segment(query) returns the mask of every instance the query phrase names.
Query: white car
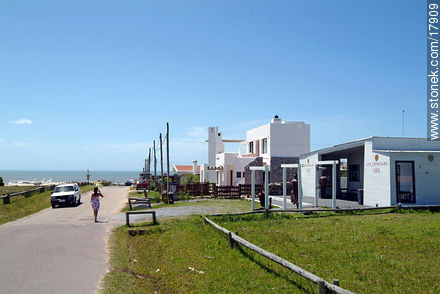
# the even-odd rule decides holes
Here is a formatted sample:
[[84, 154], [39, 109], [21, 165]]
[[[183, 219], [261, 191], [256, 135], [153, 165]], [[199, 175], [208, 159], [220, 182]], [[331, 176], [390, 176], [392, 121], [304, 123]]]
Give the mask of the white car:
[[65, 204], [73, 205], [80, 204], [81, 198], [81, 192], [79, 187], [77, 183], [71, 183], [73, 184], [69, 184], [59, 185], [56, 187], [51, 195], [51, 203], [53, 209], [56, 205]]

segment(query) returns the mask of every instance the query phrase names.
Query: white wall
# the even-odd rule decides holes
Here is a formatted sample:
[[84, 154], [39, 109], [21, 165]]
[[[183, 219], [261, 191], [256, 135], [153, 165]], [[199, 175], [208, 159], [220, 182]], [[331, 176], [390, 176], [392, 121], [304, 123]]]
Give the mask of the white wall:
[[[218, 127], [209, 127], [208, 130], [208, 166], [213, 167], [216, 165], [216, 155], [221, 152], [224, 152], [224, 145], [222, 141], [222, 134], [219, 132]], [[207, 171], [207, 180], [212, 183], [216, 183], [217, 179], [216, 172], [212, 170], [208, 170], [210, 171]]]
[[303, 196], [311, 197], [315, 197], [316, 193], [317, 181], [316, 173], [316, 169], [315, 164], [319, 161], [319, 157], [317, 153], [316, 153], [307, 157], [300, 159], [301, 171], [301, 181], [303, 193]]
[[[238, 153], [218, 153], [216, 159], [216, 167], [223, 167], [223, 170], [220, 170], [221, 175], [219, 185], [230, 185], [230, 172], [232, 169], [233, 179], [233, 185], [245, 184], [245, 178], [243, 177], [243, 173], [245, 168], [250, 162], [254, 161], [254, 158], [248, 158], [238, 157]], [[236, 174], [237, 172], [242, 172], [242, 177], [237, 179]]]
[[[270, 164], [270, 157], [298, 157], [305, 153], [310, 152], [310, 125], [303, 122], [284, 121], [282, 122], [276, 122], [267, 124], [248, 131], [246, 132], [247, 151], [249, 154], [249, 142], [254, 142], [254, 152], [257, 156], [261, 156], [265, 164]], [[267, 138], [267, 153], [262, 153], [263, 149], [263, 139]], [[260, 146], [257, 149], [257, 139]], [[257, 150], [260, 150], [259, 154], [257, 154]]]
[[[263, 149], [262, 146], [262, 141], [264, 138], [268, 138], [268, 142], [270, 138], [270, 124], [267, 124], [253, 129], [246, 132], [247, 152], [248, 154], [249, 152], [249, 144], [250, 142], [254, 142], [254, 152], [252, 152], [258, 156], [264, 157], [263, 158], [263, 162], [268, 163], [269, 163], [269, 158], [270, 158], [269, 154], [270, 150], [268, 153], [262, 154]], [[258, 150], [256, 145], [256, 143], [257, 145], [257, 140], [259, 140], [259, 145]], [[259, 154], [257, 154], [257, 149], [258, 151], [259, 149]], [[268, 146], [269, 150], [270, 146]]]
[[[414, 161], [415, 190], [416, 202], [415, 204], [422, 205], [440, 204], [440, 153], [434, 153], [425, 152], [421, 153], [390, 153], [391, 159], [391, 190], [392, 194], [391, 201], [392, 204], [397, 204], [395, 163], [397, 161]], [[434, 159], [431, 163], [428, 159], [428, 154], [434, 155]]]
[[[390, 165], [390, 159], [387, 153], [380, 153], [372, 151], [373, 145], [372, 141], [365, 141], [364, 159], [365, 157], [364, 166], [364, 205], [375, 206], [387, 206], [391, 205], [391, 188]], [[378, 154], [378, 160], [374, 157]]]
[[269, 151], [271, 157], [298, 157], [303, 154], [310, 152], [310, 125], [302, 122], [287, 122], [283, 123], [275, 123], [271, 124], [270, 133], [270, 144]]

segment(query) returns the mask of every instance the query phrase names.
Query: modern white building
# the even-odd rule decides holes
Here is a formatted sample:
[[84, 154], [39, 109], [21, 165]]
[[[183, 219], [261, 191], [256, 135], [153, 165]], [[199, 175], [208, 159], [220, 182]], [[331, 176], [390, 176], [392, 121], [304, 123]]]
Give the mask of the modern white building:
[[[304, 122], [290, 121], [283, 121], [277, 115], [269, 123], [246, 132], [246, 142], [248, 154], [242, 155], [245, 157], [252, 157], [256, 158], [261, 157], [263, 165], [270, 165], [270, 182], [282, 182], [282, 173], [281, 164], [290, 164], [299, 162], [299, 156], [310, 151], [310, 125]], [[262, 183], [262, 178], [257, 175], [257, 182]], [[250, 173], [245, 173], [249, 175], [246, 181], [250, 183]], [[289, 174], [288, 180], [291, 180], [292, 174]]]
[[[280, 182], [282, 179], [282, 173], [281, 164], [286, 163], [298, 163], [300, 155], [310, 151], [310, 125], [303, 122], [287, 121], [282, 121], [277, 115], [269, 123], [246, 132], [246, 141], [234, 140], [222, 140], [222, 134], [218, 131], [218, 127], [210, 127], [208, 131], [208, 165], [201, 165], [201, 182], [208, 182], [215, 183], [219, 185], [234, 185], [250, 183], [250, 175], [249, 166], [271, 165], [270, 182]], [[240, 147], [238, 153], [224, 152], [224, 142], [239, 143]], [[256, 183], [262, 183], [263, 180], [262, 173], [257, 173], [256, 178]], [[242, 154], [241, 149], [242, 144], [246, 146], [247, 154]]]
[[[399, 203], [412, 204], [440, 204], [440, 141], [429, 141], [423, 138], [373, 137], [342, 144], [304, 154], [300, 156], [302, 190], [304, 196], [317, 197], [318, 180], [323, 170], [317, 168], [317, 161], [339, 160], [346, 163], [348, 167], [347, 190], [340, 189], [340, 167], [336, 168], [336, 184], [337, 198], [342, 198], [354, 193], [359, 189], [363, 192], [363, 204], [371, 206], [384, 206], [395, 205]], [[330, 165], [324, 171], [328, 178], [327, 196], [331, 197], [332, 169]]]

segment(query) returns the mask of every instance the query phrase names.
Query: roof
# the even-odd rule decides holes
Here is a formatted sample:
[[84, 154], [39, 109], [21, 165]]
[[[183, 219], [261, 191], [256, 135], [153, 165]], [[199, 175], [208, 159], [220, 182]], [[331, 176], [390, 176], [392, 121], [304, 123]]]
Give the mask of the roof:
[[[323, 154], [327, 153], [340, 151], [344, 150], [358, 147], [362, 147], [366, 141], [370, 141], [374, 140], [376, 141], [380, 140], [384, 141], [388, 139], [389, 140], [394, 140], [396, 141], [403, 140], [415, 142], [426, 141], [428, 140], [425, 138], [398, 137], [389, 137], [373, 136], [353, 141], [332, 146], [306, 153], [301, 155], [300, 158], [303, 158], [315, 154]], [[381, 151], [396, 152], [399, 150], [405, 150], [400, 148], [392, 150], [383, 150], [383, 148], [379, 148], [377, 149], [373, 147], [374, 150], [378, 152]], [[417, 149], [413, 150], [406, 149], [408, 151], [421, 151], [421, 149]], [[427, 152], [432, 150], [422, 150]], [[435, 147], [433, 150], [436, 150]], [[380, 146], [375, 146], [378, 147]]]
[[[173, 167], [176, 172], [193, 172], [193, 165], [174, 165]], [[200, 172], [200, 166], [197, 166], [197, 171]]]

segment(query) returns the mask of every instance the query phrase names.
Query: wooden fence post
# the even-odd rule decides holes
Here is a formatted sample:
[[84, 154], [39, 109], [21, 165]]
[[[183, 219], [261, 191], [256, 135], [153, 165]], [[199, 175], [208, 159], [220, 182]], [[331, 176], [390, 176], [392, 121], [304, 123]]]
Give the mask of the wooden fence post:
[[334, 285], [339, 286], [339, 279], [333, 279], [333, 283]]
[[325, 283], [322, 279], [321, 281], [318, 281], [318, 293], [321, 294], [325, 294], [326, 292], [325, 287]]
[[7, 196], [3, 198], [3, 204], [10, 204], [10, 194], [7, 194]]
[[234, 240], [232, 238], [232, 234], [230, 231], [228, 234], [228, 243], [231, 248], [234, 248]]
[[157, 223], [156, 216], [156, 212], [154, 211], [152, 215], [153, 217], [153, 224], [156, 225]]
[[30, 191], [26, 191], [25, 193], [24, 191], [24, 197], [27, 198], [31, 196], [31, 195]]

